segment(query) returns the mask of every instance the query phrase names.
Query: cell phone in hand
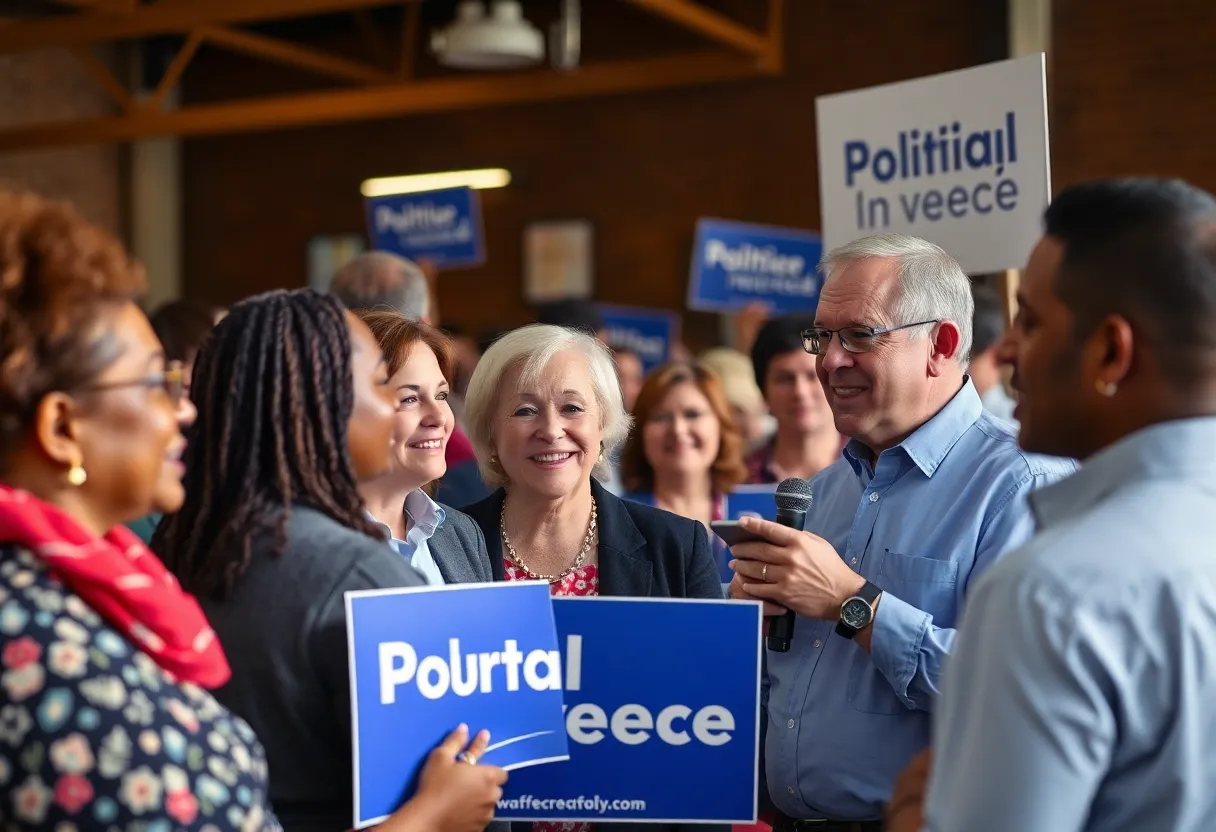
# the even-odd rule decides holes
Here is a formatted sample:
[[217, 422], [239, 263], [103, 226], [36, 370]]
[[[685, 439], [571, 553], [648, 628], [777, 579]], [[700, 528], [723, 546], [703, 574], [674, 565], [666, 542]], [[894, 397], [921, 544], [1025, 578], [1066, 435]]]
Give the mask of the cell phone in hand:
[[716, 534], [729, 546], [734, 546], [740, 543], [766, 540], [763, 537], [740, 526], [740, 522], [735, 520], [714, 520], [710, 525], [712, 531]]

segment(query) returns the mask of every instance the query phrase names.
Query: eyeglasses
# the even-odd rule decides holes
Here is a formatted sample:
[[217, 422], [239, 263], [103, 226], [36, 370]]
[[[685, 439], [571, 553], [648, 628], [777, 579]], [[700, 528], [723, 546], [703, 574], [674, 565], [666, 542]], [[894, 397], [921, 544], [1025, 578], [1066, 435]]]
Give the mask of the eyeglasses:
[[83, 389], [91, 391], [98, 391], [139, 386], [154, 390], [159, 389], [163, 390], [171, 402], [175, 406], [181, 403], [186, 391], [184, 380], [184, 368], [181, 361], [169, 361], [164, 371], [151, 373], [141, 378], [125, 381], [110, 382], [91, 385]]
[[842, 348], [851, 353], [863, 353], [871, 351], [877, 337], [902, 330], [920, 326], [940, 323], [940, 318], [878, 330], [868, 326], [853, 326], [835, 330], [819, 327], [803, 330], [801, 334], [805, 351], [813, 355], [820, 355], [826, 351], [834, 334], [838, 337]]

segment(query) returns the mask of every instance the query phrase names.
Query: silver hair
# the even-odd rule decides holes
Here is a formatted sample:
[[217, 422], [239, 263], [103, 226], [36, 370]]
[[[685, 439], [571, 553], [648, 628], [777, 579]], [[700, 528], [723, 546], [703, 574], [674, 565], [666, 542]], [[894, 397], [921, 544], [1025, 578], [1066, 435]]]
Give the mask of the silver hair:
[[600, 410], [603, 435], [603, 461], [597, 462], [592, 474], [602, 480], [608, 480], [611, 475], [608, 461], [628, 435], [633, 420], [625, 410], [615, 364], [608, 348], [596, 338], [577, 330], [546, 324], [532, 324], [509, 332], [491, 345], [477, 363], [466, 390], [464, 412], [467, 432], [474, 449], [483, 480], [492, 487], [505, 485], [508, 479], [501, 467], [492, 462], [494, 421], [499, 398], [505, 392], [501, 387], [502, 380], [510, 371], [519, 368], [519, 386], [533, 386], [554, 357], [565, 351], [572, 351], [585, 358], [596, 401]]
[[353, 258], [335, 274], [329, 291], [340, 299], [347, 308], [353, 311], [389, 309], [399, 312], [412, 320], [425, 320], [430, 313], [430, 296], [428, 280], [420, 267], [412, 261], [390, 252], [377, 251], [362, 253]]
[[[969, 362], [973, 336], [972, 325], [974, 306], [971, 282], [957, 261], [940, 247], [924, 239], [908, 235], [886, 234], [865, 237], [835, 248], [822, 257], [819, 268], [825, 277], [825, 285], [845, 266], [870, 258], [895, 258], [898, 262], [899, 291], [893, 312], [895, 326], [930, 320], [949, 320], [959, 328], [960, 342], [955, 358], [964, 369]], [[928, 328], [913, 329], [914, 337], [927, 336]]]

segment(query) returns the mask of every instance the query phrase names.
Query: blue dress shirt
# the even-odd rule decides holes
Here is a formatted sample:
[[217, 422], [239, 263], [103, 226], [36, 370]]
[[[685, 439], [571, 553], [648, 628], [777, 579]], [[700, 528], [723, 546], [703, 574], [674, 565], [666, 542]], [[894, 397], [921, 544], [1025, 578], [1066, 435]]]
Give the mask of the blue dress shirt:
[[946, 678], [934, 732], [935, 763], [925, 810], [925, 827], [933, 832], [1022, 832], [1026, 830], [1128, 832], [1208, 832], [1216, 828], [1216, 553], [1212, 523], [1216, 513], [1216, 417], [1163, 423], [1137, 432], [1090, 458], [1076, 475], [1031, 497], [1038, 526], [1036, 537], [989, 572], [976, 586]]
[[946, 406], [899, 445], [882, 453], [872, 468], [869, 449], [854, 440], [846, 446], [843, 458], [812, 479], [813, 499], [804, 528], [826, 539], [852, 568], [884, 591], [872, 626], [871, 653], [833, 632], [836, 622], [797, 618], [791, 651], [784, 653], [767, 652], [767, 708], [765, 763], [769, 792], [777, 808], [792, 818], [868, 821], [881, 818], [897, 777], [912, 756], [929, 744], [930, 714], [938, 694], [943, 662], [954, 643], [956, 623], [972, 579], [1007, 551], [1028, 539], [1033, 525], [1026, 498], [1030, 491], [1075, 471], [1074, 461], [1026, 454], [1019, 449], [1011, 427], [985, 412], [970, 379]]
[[404, 502], [403, 510], [409, 522], [405, 540], [394, 538], [385, 524], [380, 524], [389, 534], [389, 545], [409, 561], [410, 565], [426, 578], [428, 584], [436, 586], [444, 585], [444, 579], [429, 548], [429, 540], [445, 520], [445, 511], [421, 489], [415, 489], [408, 494]]

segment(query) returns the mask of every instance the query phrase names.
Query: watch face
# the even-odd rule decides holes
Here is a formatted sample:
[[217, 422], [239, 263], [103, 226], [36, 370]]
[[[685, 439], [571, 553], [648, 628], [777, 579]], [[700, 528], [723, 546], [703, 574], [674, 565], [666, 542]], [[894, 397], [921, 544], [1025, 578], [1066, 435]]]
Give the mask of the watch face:
[[869, 624], [872, 616], [872, 609], [864, 599], [855, 597], [846, 601], [842, 608], [841, 619], [846, 625], [854, 629], [860, 629]]

